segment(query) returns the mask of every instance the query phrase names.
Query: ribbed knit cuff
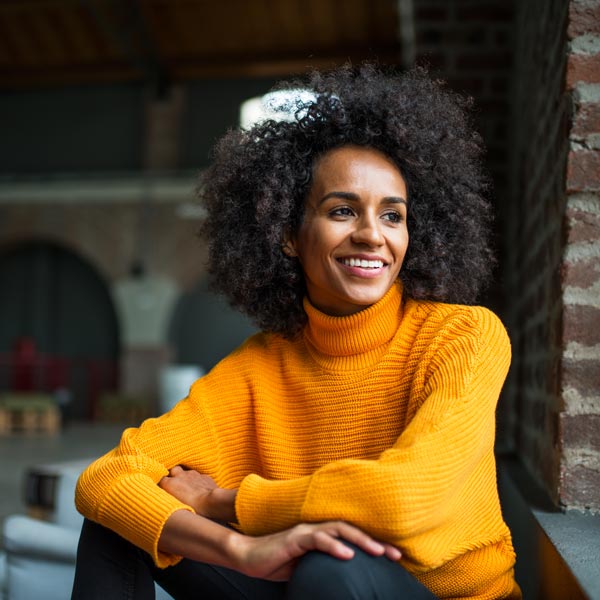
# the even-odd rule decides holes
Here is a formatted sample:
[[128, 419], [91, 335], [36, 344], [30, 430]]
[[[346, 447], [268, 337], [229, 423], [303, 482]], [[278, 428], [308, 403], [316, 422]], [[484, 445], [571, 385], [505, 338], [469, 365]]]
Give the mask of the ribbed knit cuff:
[[[98, 516], [100, 521], [106, 526], [114, 530], [126, 539], [150, 554], [158, 567], [163, 568], [173, 565], [180, 561], [182, 557], [165, 553], [158, 551], [158, 541], [165, 523], [176, 510], [184, 509], [193, 512], [193, 510], [154, 484], [149, 484], [149, 478], [144, 475], [138, 474], [125, 476], [115, 485], [111, 488], [100, 509]], [[110, 511], [105, 511], [106, 507], [110, 507]]]
[[292, 480], [276, 481], [267, 480], [257, 475], [248, 475], [242, 482], [236, 498], [236, 513], [241, 530], [245, 533], [251, 535], [263, 535], [286, 529], [301, 522], [301, 512], [311, 479], [310, 475]]

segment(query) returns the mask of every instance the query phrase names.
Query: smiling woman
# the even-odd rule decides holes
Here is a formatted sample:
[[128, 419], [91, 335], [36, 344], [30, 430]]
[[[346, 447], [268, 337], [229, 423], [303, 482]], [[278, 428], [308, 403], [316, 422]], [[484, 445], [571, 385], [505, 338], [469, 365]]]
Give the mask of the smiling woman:
[[86, 518], [82, 531], [73, 598], [150, 597], [154, 579], [176, 598], [347, 599], [521, 598], [513, 573], [515, 558], [510, 535], [499, 508], [494, 459], [495, 408], [510, 362], [510, 343], [500, 320], [486, 309], [472, 305], [489, 274], [491, 258], [487, 241], [488, 205], [482, 196], [486, 184], [479, 167], [480, 140], [468, 125], [462, 102], [419, 71], [399, 76], [366, 66], [313, 74], [308, 82], [290, 84], [314, 93], [300, 96], [293, 119], [264, 121], [247, 131], [231, 131], [218, 144], [201, 192], [208, 214], [204, 232], [209, 241], [209, 267], [215, 286], [262, 328], [193, 385], [188, 396], [166, 414], [125, 431], [118, 447], [86, 469], [79, 482], [75, 502]]

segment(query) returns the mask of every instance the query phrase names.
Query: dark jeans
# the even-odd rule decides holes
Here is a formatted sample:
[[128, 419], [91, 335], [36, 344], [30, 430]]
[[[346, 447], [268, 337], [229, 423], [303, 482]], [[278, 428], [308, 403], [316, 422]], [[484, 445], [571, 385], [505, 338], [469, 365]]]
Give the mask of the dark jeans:
[[72, 600], [153, 600], [155, 581], [177, 600], [272, 600], [401, 600], [435, 600], [435, 596], [410, 575], [404, 568], [384, 557], [373, 557], [355, 547], [355, 556], [350, 561], [342, 561], [320, 552], [310, 552], [300, 560], [290, 581], [286, 583], [273, 582], [249, 577], [232, 570], [185, 559], [173, 567], [158, 570], [149, 555], [111, 531], [85, 519], [80, 539]]

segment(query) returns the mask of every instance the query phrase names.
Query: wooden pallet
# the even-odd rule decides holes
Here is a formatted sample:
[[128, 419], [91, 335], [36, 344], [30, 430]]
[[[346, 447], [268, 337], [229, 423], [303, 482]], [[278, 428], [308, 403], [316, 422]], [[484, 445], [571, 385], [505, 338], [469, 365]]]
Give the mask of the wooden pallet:
[[120, 423], [130, 425], [138, 425], [144, 420], [152, 415], [146, 400], [140, 397], [116, 393], [105, 393], [100, 397], [95, 417], [97, 420], [112, 423]]
[[41, 433], [48, 434], [53, 434], [58, 432], [60, 428], [60, 412], [52, 399], [40, 396], [12, 396], [8, 398], [0, 398], [0, 435], [6, 435], [22, 433], [31, 434]]

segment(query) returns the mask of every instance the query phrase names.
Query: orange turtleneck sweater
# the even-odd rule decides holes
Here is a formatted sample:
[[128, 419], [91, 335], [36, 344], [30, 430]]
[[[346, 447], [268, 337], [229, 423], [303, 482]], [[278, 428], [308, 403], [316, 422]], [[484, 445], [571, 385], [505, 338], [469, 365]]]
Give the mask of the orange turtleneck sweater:
[[251, 535], [267, 534], [300, 523], [336, 519], [348, 521], [378, 538], [397, 545], [403, 551], [402, 564], [440, 598], [521, 598], [512, 572], [515, 559], [510, 533], [502, 518], [497, 492], [494, 455], [495, 407], [510, 361], [510, 344], [500, 320], [484, 308], [408, 300], [402, 303], [402, 286], [396, 285], [376, 304], [349, 317], [329, 317], [305, 302], [309, 321], [301, 337], [291, 342], [273, 334], [256, 334], [191, 387], [189, 396], [167, 414], [125, 431], [119, 446], [90, 466], [80, 477], [76, 495], [77, 508], [87, 517], [109, 527], [152, 554], [159, 567], [175, 563], [180, 558], [162, 553], [156, 547], [164, 523], [176, 509], [190, 509], [156, 485], [178, 463], [212, 476], [222, 488], [239, 488], [235, 507], [241, 531]]

